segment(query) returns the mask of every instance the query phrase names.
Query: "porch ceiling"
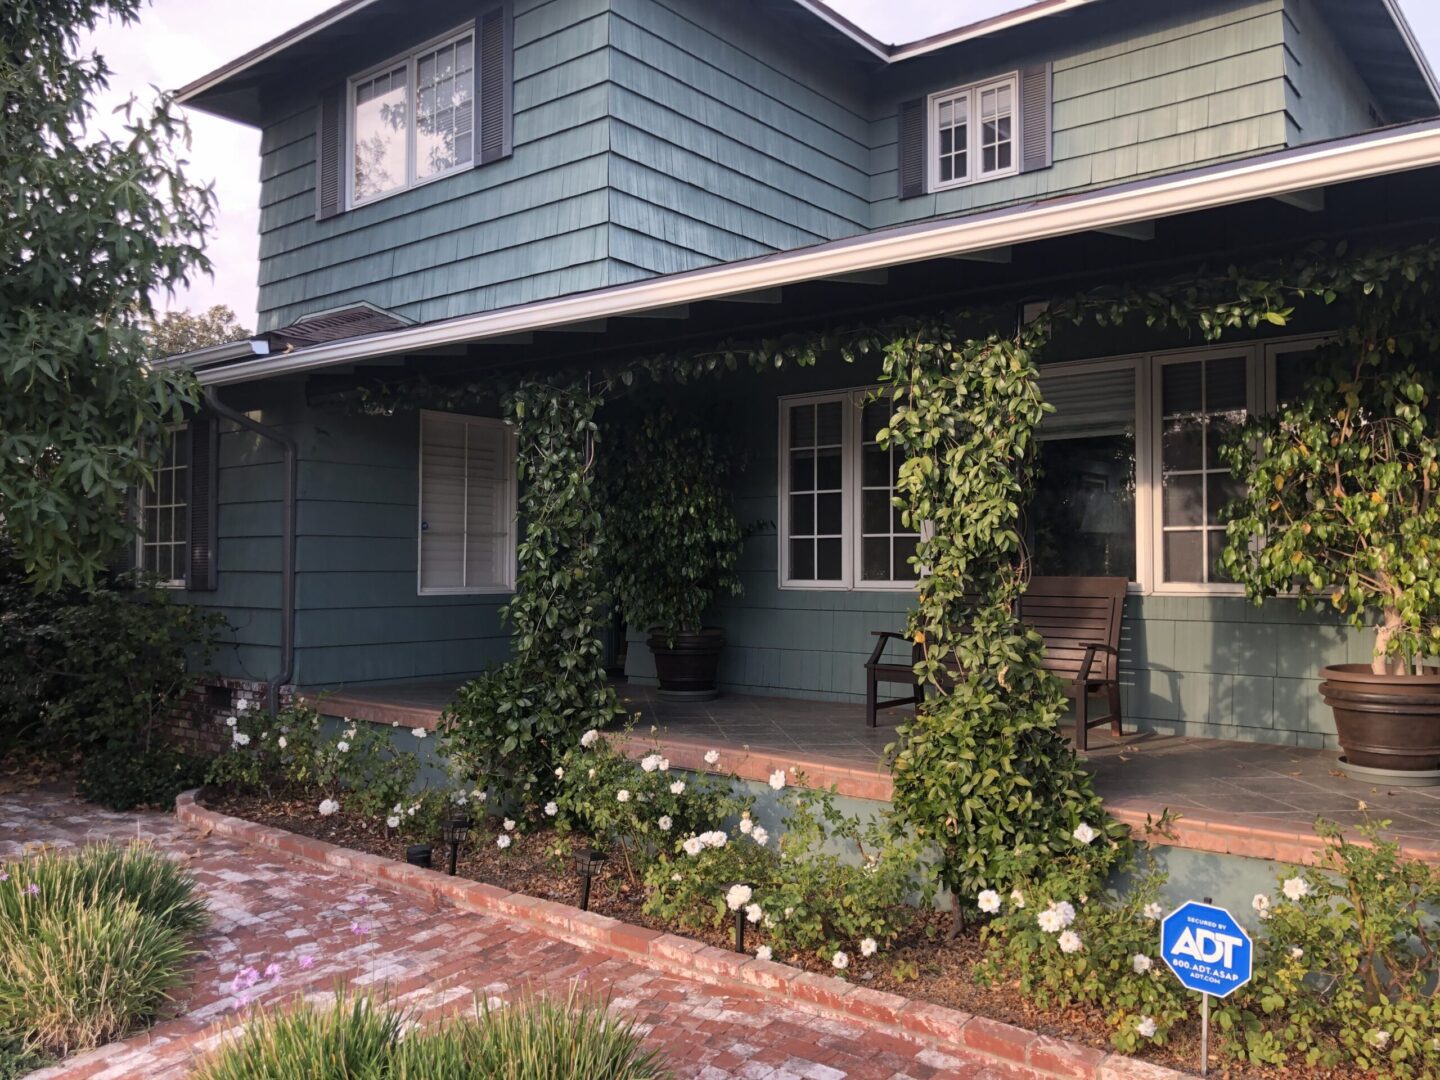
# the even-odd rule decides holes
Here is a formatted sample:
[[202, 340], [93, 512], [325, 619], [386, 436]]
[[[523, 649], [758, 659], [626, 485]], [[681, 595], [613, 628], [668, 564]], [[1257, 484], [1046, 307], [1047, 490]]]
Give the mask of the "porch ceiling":
[[[1168, 809], [1180, 815], [1173, 843], [1180, 847], [1295, 862], [1308, 861], [1316, 845], [1312, 823], [1320, 816], [1350, 828], [1369, 818], [1393, 822], [1389, 832], [1412, 855], [1440, 865], [1440, 789], [1385, 788], [1350, 780], [1339, 772], [1333, 751], [1141, 733], [1114, 738], [1097, 728], [1086, 761], [1110, 813], [1138, 830]], [[812, 786], [834, 786], [842, 796], [888, 801], [892, 782], [883, 764], [884, 747], [895, 738], [894, 713], [885, 714], [891, 726], [866, 728], [863, 705], [727, 694], [711, 702], [679, 704], [662, 700], [648, 687], [622, 683], [616, 688], [630, 713], [639, 715], [626, 751], [637, 758], [660, 747], [676, 768], [713, 772], [703, 755], [712, 748], [722, 753], [717, 768], [762, 783], [776, 770], [800, 770]], [[316, 688], [303, 692], [323, 713], [380, 723], [431, 728], [459, 685], [454, 679], [351, 686], [320, 697]]]

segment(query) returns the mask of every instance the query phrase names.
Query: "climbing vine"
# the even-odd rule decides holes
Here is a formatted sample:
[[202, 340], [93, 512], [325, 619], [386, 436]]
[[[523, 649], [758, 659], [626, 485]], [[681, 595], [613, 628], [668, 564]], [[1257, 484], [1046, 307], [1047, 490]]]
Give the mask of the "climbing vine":
[[544, 800], [555, 786], [554, 765], [587, 729], [606, 726], [621, 710], [606, 679], [600, 629], [607, 596], [600, 556], [600, 513], [591, 482], [598, 436], [595, 414], [602, 399], [583, 383], [552, 384], [533, 380], [520, 383], [503, 400], [505, 416], [516, 432], [520, 488], [519, 515], [525, 531], [517, 549], [518, 567], [515, 595], [500, 613], [512, 631], [512, 659], [463, 687], [441, 718], [443, 748], [461, 774], [516, 807], [531, 807]]

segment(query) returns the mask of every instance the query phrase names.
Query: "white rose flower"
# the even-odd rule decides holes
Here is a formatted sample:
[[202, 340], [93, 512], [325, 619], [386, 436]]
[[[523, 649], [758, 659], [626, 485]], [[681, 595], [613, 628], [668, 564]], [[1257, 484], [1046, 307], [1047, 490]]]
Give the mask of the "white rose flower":
[[502, 823], [502, 827], [506, 832], [510, 832], [514, 830], [516, 826], [516, 822], [512, 819], [505, 818]]
[[389, 829], [397, 829], [401, 822], [400, 816], [392, 815], [386, 818], [386, 824]]
[[708, 847], [719, 849], [724, 847], [728, 840], [728, 836], [724, 831], [715, 830], [701, 835], [702, 842]]
[[778, 791], [782, 790], [786, 785], [786, 778], [783, 770], [775, 770], [770, 776], [768, 781], [769, 785], [773, 790]]
[[1074, 907], [1069, 903], [1065, 901], [1053, 902], [1049, 905], [1050, 909], [1056, 912], [1060, 919], [1062, 927], [1067, 927], [1073, 924], [1076, 915]]
[[326, 817], [330, 816], [337, 812], [340, 807], [338, 802], [332, 799], [326, 798], [319, 803], [318, 811], [322, 817]]
[[1016, 888], [1011, 891], [1010, 898], [1013, 906], [1018, 909], [1022, 909], [1026, 906], [1024, 896], [1020, 889]]
[[1270, 902], [1269, 897], [1265, 894], [1256, 894], [1252, 900], [1252, 907], [1262, 920], [1268, 919], [1270, 915]]
[[678, 796], [684, 793], [686, 786], [684, 781], [677, 780], [672, 783], [669, 789], [671, 793]]
[[478, 802], [485, 803], [488, 797], [488, 793], [484, 791], [477, 791], [473, 794]]
[[773, 955], [771, 947], [763, 945], [756, 949], [756, 959], [764, 961], [770, 961]]
[[281, 750], [286, 748], [288, 744], [286, 736], [282, 735], [277, 738], [277, 744]]
[[620, 789], [616, 795], [617, 801], [621, 803], [627, 803], [631, 797], [631, 793], [626, 789]]
[[867, 937], [860, 942], [860, 951], [862, 956], [868, 958], [874, 956], [878, 950], [878, 944], [873, 938]]
[[658, 819], [657, 825], [661, 831], [669, 832], [672, 827], [673, 823], [671, 816], [665, 815]]
[[348, 752], [350, 745], [347, 741], [341, 740], [336, 745], [337, 752], [342, 753], [342, 754]]
[[588, 779], [593, 780], [595, 779], [597, 774], [597, 770], [593, 767], [588, 770]]
[[1283, 882], [1282, 888], [1286, 897], [1293, 902], [1298, 901], [1310, 893], [1310, 887], [1308, 882], [1301, 878], [1296, 877], [1287, 879]]
[[226, 725], [233, 729], [238, 725], [238, 718], [235, 716], [230, 716], [226, 721]]
[[1001, 906], [1001, 900], [997, 891], [991, 889], [987, 889], [980, 892], [977, 898], [977, 904], [980, 910], [985, 913], [994, 913], [999, 911]]
[[1301, 959], [1304, 954], [1304, 950], [1300, 947], [1296, 946], [1291, 949], [1290, 954], [1292, 959], [1297, 960]]
[[1074, 830], [1073, 837], [1082, 844], [1090, 844], [1099, 836], [1098, 832], [1088, 824], [1083, 822]]
[[741, 819], [738, 826], [740, 832], [748, 835], [752, 830], [754, 826], [754, 822], [747, 813]]
[[1079, 935], [1073, 931], [1069, 930], [1065, 930], [1059, 936], [1057, 940], [1061, 951], [1068, 954], [1072, 954], [1081, 950], [1082, 946], [1082, 941]]
[[1142, 913], [1144, 918], [1151, 921], [1160, 921], [1163, 917], [1163, 907], [1157, 902], [1151, 902], [1145, 906]]
[[707, 764], [712, 766], [718, 763], [720, 759], [720, 753], [713, 749], [706, 752], [704, 756], [704, 760]]
[[428, 733], [423, 727], [416, 727], [412, 729], [412, 735], [418, 739], [423, 739], [427, 737]]
[[599, 732], [595, 729], [589, 729], [580, 738], [581, 747], [590, 748], [599, 739]]
[[657, 767], [658, 771], [664, 773], [670, 771], [670, 763], [668, 759], [663, 757], [658, 760]]
[[697, 837], [690, 837], [684, 841], [682, 847], [686, 854], [692, 856], [698, 855], [704, 848], [704, 843]]
[[503, 850], [512, 845], [512, 837], [507, 833], [502, 833], [497, 836], [496, 841], [497, 847]]
[[1151, 958], [1144, 954], [1134, 954], [1131, 961], [1132, 969], [1136, 974], [1145, 974], [1151, 970], [1153, 965]]
[[760, 923], [764, 917], [764, 911], [758, 903], [752, 903], [746, 906], [746, 917], [747, 921], [753, 924]]
[[1390, 1033], [1383, 1029], [1376, 1029], [1367, 1035], [1367, 1041], [1371, 1042], [1377, 1049], [1384, 1049], [1389, 1043], [1391, 1039]]
[[758, 845], [763, 846], [767, 843], [768, 837], [767, 831], [762, 827], [756, 826], [751, 833], [751, 839]]
[[400, 726], [400, 722], [397, 719], [392, 722], [392, 728], [397, 728]]
[[677, 872], [671, 874], [671, 881], [675, 883], [680, 883], [682, 880], [682, 876]]
[[832, 958], [832, 966], [838, 970], [845, 970], [849, 965], [849, 959], [848, 954], [843, 951], [836, 951]]
[[242, 699], [237, 702], [236, 709], [238, 713], [245, 713], [251, 706], [251, 702], [247, 699]]
[[565, 771], [563, 767], [558, 767], [554, 770], [554, 774], [557, 779], [563, 779], [565, 775]]
[[642, 770], [647, 773], [655, 772], [662, 758], [657, 754], [650, 754], [643, 758], [640, 763]]
[[250, 740], [250, 736], [243, 732], [236, 730], [232, 736], [232, 741], [236, 746], [243, 747], [249, 744]]
[[555, 817], [558, 813], [558, 804], [553, 800], [546, 803], [543, 809], [546, 816]]
[[1157, 1023], [1154, 1018], [1148, 1016], [1144, 1016], [1137, 1022], [1136, 1029], [1137, 1033], [1145, 1038], [1153, 1038], [1157, 1030]]
[[742, 907], [749, 903], [753, 895], [753, 891], [750, 886], [742, 884], [733, 884], [726, 893], [726, 903], [731, 911], [737, 911]]
[[1037, 914], [1037, 924], [1043, 932], [1052, 934], [1057, 933], [1064, 929], [1064, 924], [1059, 913], [1051, 908]]

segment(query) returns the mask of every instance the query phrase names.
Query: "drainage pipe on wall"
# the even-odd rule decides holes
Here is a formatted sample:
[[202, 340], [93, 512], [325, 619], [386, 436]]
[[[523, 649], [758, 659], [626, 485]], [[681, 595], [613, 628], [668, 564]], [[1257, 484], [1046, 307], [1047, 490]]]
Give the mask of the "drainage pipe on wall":
[[292, 681], [294, 674], [294, 647], [296, 580], [295, 564], [298, 444], [290, 437], [275, 428], [263, 425], [222, 402], [215, 386], [208, 386], [204, 392], [205, 404], [211, 412], [279, 446], [284, 454], [284, 487], [282, 521], [282, 606], [280, 636], [281, 670], [266, 682], [266, 706], [272, 715], [279, 712], [279, 690]]

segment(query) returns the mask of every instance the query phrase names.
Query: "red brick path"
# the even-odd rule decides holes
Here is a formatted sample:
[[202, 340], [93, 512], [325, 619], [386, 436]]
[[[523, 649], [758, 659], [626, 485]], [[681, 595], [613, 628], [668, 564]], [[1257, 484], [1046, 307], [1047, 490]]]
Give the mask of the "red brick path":
[[[68, 846], [96, 840], [149, 839], [190, 866], [208, 897], [213, 919], [174, 1015], [142, 1034], [34, 1075], [102, 1079], [182, 1077], [194, 1055], [215, 1045], [223, 1031], [241, 1019], [236, 1007], [242, 994], [261, 1005], [285, 1001], [297, 993], [324, 994], [342, 980], [356, 986], [386, 986], [422, 1018], [469, 1006], [476, 994], [504, 1000], [532, 988], [564, 993], [573, 982], [587, 992], [610, 995], [612, 1009], [634, 1020], [649, 1042], [665, 1051], [678, 1076], [718, 1080], [871, 1080], [1028, 1077], [1036, 1073], [959, 1056], [857, 1021], [833, 1019], [784, 1002], [658, 972], [497, 918], [418, 901], [412, 896], [217, 836], [200, 836], [165, 813], [112, 814], [56, 793], [0, 794], [0, 861], [14, 859], [35, 843]], [[245, 969], [254, 969], [258, 981], [246, 988]], [[267, 979], [262, 972], [273, 962], [280, 972]]]

